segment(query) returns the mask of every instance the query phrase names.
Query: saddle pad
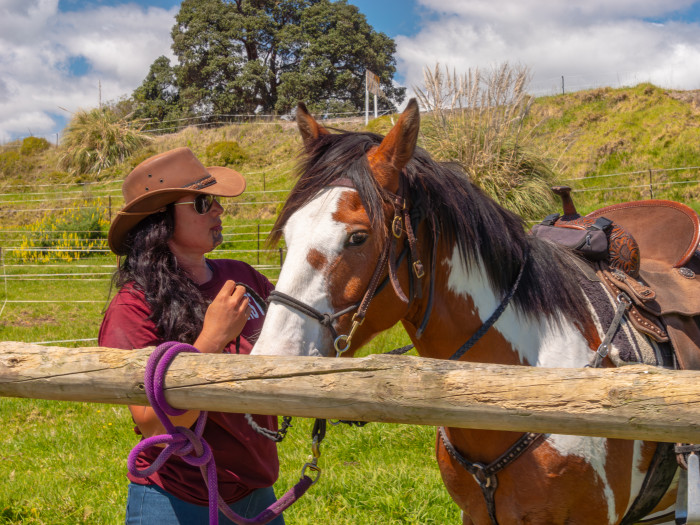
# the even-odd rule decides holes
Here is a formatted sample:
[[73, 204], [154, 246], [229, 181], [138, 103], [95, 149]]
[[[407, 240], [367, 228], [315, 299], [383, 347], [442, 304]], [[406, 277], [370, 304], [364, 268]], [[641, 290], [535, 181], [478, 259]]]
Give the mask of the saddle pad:
[[[659, 343], [650, 339], [638, 331], [632, 324], [625, 315], [613, 338], [609, 356], [616, 366], [628, 364], [644, 364], [669, 368], [675, 368], [672, 346], [667, 343]], [[596, 277], [594, 272], [576, 272], [576, 277], [593, 310], [596, 327], [600, 334], [601, 340], [614, 319], [617, 304], [616, 296], [612, 295], [604, 284]]]

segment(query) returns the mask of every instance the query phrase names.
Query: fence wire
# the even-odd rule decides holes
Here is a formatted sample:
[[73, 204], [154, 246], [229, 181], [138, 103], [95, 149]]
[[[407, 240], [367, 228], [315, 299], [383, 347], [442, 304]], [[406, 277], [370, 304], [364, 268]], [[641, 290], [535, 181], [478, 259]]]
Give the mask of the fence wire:
[[[109, 282], [116, 267], [116, 259], [107, 247], [106, 232], [102, 230], [78, 229], [55, 230], [14, 228], [0, 231], [0, 263], [4, 294], [0, 308], [0, 319], [8, 305], [83, 304], [106, 304], [104, 299], [96, 300], [77, 297], [41, 299], [22, 297], [22, 292], [13, 290], [22, 283], [30, 283], [54, 281], [75, 283], [86, 282]], [[88, 201], [92, 207], [108, 217], [123, 204], [120, 188], [109, 189], [110, 185], [121, 184], [121, 179], [80, 185], [72, 184], [20, 185], [4, 187], [5, 193], [0, 193], [0, 217], [13, 217], [23, 213], [45, 214], [49, 212], [65, 213], [74, 210], [84, 210], [86, 206], [45, 207], [37, 206], [44, 203]], [[266, 246], [266, 238], [272, 231], [272, 223], [263, 221], [236, 225], [236, 231], [225, 233], [222, 245], [213, 254], [217, 256], [240, 258], [265, 274], [274, 282], [284, 260], [284, 247], [273, 249]], [[598, 187], [576, 187], [582, 179], [562, 179], [561, 184], [570, 184], [574, 193], [612, 192], [633, 190], [648, 191], [652, 199], [664, 189], [699, 184], [700, 179], [668, 181], [658, 179], [668, 173], [685, 171], [690, 174], [700, 171], [700, 165], [675, 168], [659, 168], [589, 176], [586, 181], [607, 181], [615, 178], [626, 179], [628, 183]], [[266, 190], [250, 190], [243, 195], [254, 199], [224, 202], [225, 207], [280, 205], [284, 200], [255, 201], [255, 197], [285, 194], [289, 189]], [[73, 343], [97, 340], [96, 338], [44, 340], [35, 344]], [[89, 195], [89, 191], [98, 188], [102, 192], [108, 192], [115, 195]], [[66, 233], [73, 235], [69, 246], [64, 245]], [[265, 174], [285, 164], [255, 173]], [[21, 190], [29, 187], [40, 190], [32, 193]], [[40, 246], [30, 246], [31, 242], [41, 242]], [[57, 192], [47, 191], [43, 188], [55, 188]], [[643, 183], [638, 182], [641, 177], [647, 178]], [[61, 199], [48, 197], [59, 194]]]

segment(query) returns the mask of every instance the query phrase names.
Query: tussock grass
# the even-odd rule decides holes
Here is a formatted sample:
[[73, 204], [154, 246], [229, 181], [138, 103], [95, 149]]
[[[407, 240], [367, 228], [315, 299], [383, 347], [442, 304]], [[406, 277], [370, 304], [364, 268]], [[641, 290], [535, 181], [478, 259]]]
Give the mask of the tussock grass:
[[62, 145], [64, 152], [60, 160], [61, 167], [76, 174], [93, 173], [99, 173], [105, 169], [125, 161], [146, 143], [151, 140], [151, 137], [134, 128], [124, 119], [120, 117], [110, 108], [97, 108], [88, 111], [82, 110], [78, 111], [70, 121], [64, 133]]
[[424, 88], [414, 87], [420, 103], [431, 115], [423, 121], [422, 129], [423, 146], [440, 160], [458, 162], [473, 182], [500, 204], [527, 219], [542, 217], [553, 202], [549, 188], [556, 177], [543, 158], [539, 157], [530, 147], [531, 129], [525, 124], [534, 100], [526, 91], [530, 75], [526, 67], [513, 67], [505, 63], [486, 73], [477, 68], [464, 74], [442, 70], [437, 63], [433, 69], [424, 69]]

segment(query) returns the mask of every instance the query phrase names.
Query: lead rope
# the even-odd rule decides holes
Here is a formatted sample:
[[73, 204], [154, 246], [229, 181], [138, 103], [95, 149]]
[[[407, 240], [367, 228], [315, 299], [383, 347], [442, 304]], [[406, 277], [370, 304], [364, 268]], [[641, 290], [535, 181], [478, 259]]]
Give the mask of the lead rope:
[[[144, 439], [132, 449], [128, 457], [127, 464], [129, 472], [136, 477], [145, 478], [153, 474], [174, 454], [181, 457], [188, 464], [199, 467], [208, 489], [209, 499], [209, 525], [218, 525], [218, 510], [237, 525], [262, 525], [268, 523], [279, 516], [318, 480], [320, 473], [317, 463], [320, 440], [316, 431], [313, 446], [314, 458], [303, 466], [301, 478], [297, 484], [290, 489], [285, 494], [256, 517], [251, 519], [240, 516], [233, 512], [219, 494], [215, 461], [210, 447], [202, 436], [205, 428], [208, 413], [204, 411], [200, 412], [195, 425], [194, 431], [188, 428], [173, 425], [168, 416], [176, 416], [184, 414], [186, 410], [175, 409], [166, 402], [164, 391], [165, 375], [172, 360], [181, 352], [200, 352], [195, 348], [185, 343], [167, 342], [158, 346], [149, 358], [145, 372], [144, 385], [149, 403], [168, 433]], [[137, 458], [142, 451], [150, 446], [166, 445], [149, 467], [140, 470], [136, 465]], [[306, 474], [307, 469], [317, 473], [313, 479]]]

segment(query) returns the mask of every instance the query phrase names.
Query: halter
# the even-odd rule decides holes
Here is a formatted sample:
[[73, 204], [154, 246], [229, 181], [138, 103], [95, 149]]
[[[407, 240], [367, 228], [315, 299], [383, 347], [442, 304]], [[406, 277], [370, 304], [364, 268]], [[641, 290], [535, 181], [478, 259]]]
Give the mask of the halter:
[[[372, 300], [390, 281], [397, 296], [405, 303], [411, 303], [414, 293], [418, 298], [422, 298], [422, 288], [419, 281], [425, 276], [424, 266], [419, 257], [414, 230], [423, 217], [415, 214], [411, 216], [405, 196], [405, 175], [402, 173], [399, 179], [399, 194], [389, 193], [394, 210], [394, 215], [391, 225], [391, 237], [385, 244], [364, 295], [360, 301], [334, 313], [323, 313], [309, 305], [287, 294], [274, 290], [268, 296], [268, 302], [278, 302], [295, 309], [299, 312], [318, 321], [322, 325], [330, 330], [337, 356], [339, 356], [350, 348], [354, 334], [364, 321], [367, 310]], [[401, 288], [396, 271], [408, 252], [410, 254], [412, 275], [418, 283], [414, 287], [414, 279], [410, 280], [410, 299], [406, 296]], [[338, 318], [357, 309], [353, 316], [350, 331], [346, 334], [338, 335], [333, 325]], [[419, 335], [423, 331], [428, 320], [432, 306], [435, 259], [433, 256], [433, 268], [430, 284], [430, 301], [419, 330]], [[341, 178], [328, 185], [356, 189], [351, 179]], [[396, 256], [398, 240], [403, 237], [404, 231], [407, 239], [406, 245], [400, 254]], [[385, 266], [388, 266], [388, 274], [384, 280], [380, 280]], [[437, 241], [433, 245], [433, 254], [436, 251]]]

